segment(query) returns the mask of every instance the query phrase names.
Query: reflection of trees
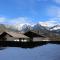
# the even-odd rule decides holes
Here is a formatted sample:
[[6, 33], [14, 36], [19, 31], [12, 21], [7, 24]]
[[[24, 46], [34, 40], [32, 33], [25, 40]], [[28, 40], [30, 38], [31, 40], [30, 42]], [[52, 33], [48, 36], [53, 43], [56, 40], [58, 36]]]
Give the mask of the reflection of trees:
[[0, 47], [0, 50], [2, 50], [6, 49], [6, 47]]

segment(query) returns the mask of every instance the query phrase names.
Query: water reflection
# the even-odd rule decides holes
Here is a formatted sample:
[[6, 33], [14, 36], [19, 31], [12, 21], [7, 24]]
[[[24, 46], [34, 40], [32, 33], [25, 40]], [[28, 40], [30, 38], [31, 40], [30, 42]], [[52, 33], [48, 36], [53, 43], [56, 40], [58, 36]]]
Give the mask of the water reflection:
[[[49, 43], [54, 44], [59, 44], [60, 46], [60, 41], [48, 41], [50, 42], [45, 41], [35, 42], [12, 42], [6, 41], [8, 42], [0, 42], [0, 50], [2, 50], [6, 48], [7, 47], [15, 47], [28, 48], [33, 48], [45, 45]], [[3, 47], [3, 48], [2, 49], [2, 47]]]
[[16, 47], [29, 48], [34, 48], [35, 47], [44, 45], [48, 43], [49, 42], [44, 41], [43, 43], [43, 41], [37, 42], [13, 42], [9, 41], [11, 42], [7, 41], [8, 42], [3, 41], [5, 42], [0, 42], [0, 46], [3, 47], [1, 46], [6, 47]]
[[60, 45], [56, 44], [52, 44], [48, 43], [48, 44], [40, 46], [30, 49], [31, 48], [23, 49], [25, 48], [12, 47], [8, 47], [4, 50], [2, 51], [0, 51], [0, 59], [3, 60], [59, 60], [60, 58]]
[[0, 50], [2, 50], [6, 49], [6, 47], [0, 47]]
[[[60, 44], [60, 41], [52, 41], [48, 42], [46, 41], [34, 42], [12, 42], [6, 41], [8, 42], [2, 41], [0, 43], [0, 47], [17, 47], [28, 48], [32, 48], [40, 46], [45, 45], [49, 43], [56, 44]], [[3, 48], [0, 49], [1, 51]]]

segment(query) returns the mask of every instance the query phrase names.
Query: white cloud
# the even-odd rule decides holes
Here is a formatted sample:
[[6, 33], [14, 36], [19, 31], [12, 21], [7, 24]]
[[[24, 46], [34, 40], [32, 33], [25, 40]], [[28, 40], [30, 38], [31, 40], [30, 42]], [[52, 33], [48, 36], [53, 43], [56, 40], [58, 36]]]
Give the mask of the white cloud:
[[0, 17], [0, 23], [8, 24], [11, 25], [11, 24], [16, 25], [21, 25], [25, 24], [29, 25], [33, 24], [32, 20], [30, 18], [24, 17], [11, 18]]
[[60, 0], [54, 0], [52, 1], [58, 4], [60, 4]]
[[[23, 26], [25, 24], [34, 26], [32, 25], [34, 25], [33, 21], [28, 18], [24, 17], [20, 17], [11, 19], [7, 19], [7, 18], [0, 17], [0, 23], [6, 23], [6, 21], [8, 25], [8, 23], [11, 24], [12, 24], [16, 26], [17, 27]], [[52, 18], [48, 20], [43, 22], [38, 22], [42, 25], [47, 26], [53, 26], [60, 23], [60, 18]]]
[[42, 26], [46, 26], [51, 27], [58, 24], [59, 26], [60, 24], [60, 18], [51, 18], [51, 19], [43, 22], [39, 22]]
[[[32, 23], [34, 22], [30, 19], [26, 17], [20, 17], [11, 19], [3, 18], [5, 17], [0, 17], [0, 23], [3, 23], [8, 24], [8, 23], [13, 26], [15, 25], [17, 28], [21, 29], [21, 27], [25, 24], [33, 26], [35, 23]], [[39, 22], [41, 25], [46, 26], [50, 26], [50, 27], [55, 25], [60, 24], [60, 17], [55, 17], [57, 18], [52, 18], [48, 20]]]
[[17, 17], [19, 18], [14, 18], [8, 21], [12, 24], [32, 24], [32, 20], [28, 19], [30, 18], [24, 17]]
[[14, 18], [10, 18], [0, 17], [0, 23], [13, 24], [13, 25], [16, 24], [32, 24], [33, 23], [31, 19], [26, 17], [22, 17]]
[[51, 6], [47, 8], [47, 12], [46, 10], [48, 16], [53, 17], [60, 17], [60, 7], [55, 6]]
[[17, 17], [19, 18], [14, 18], [9, 20], [8, 23], [11, 24], [17, 28], [18, 28], [18, 30], [23, 28], [21, 27], [25, 24], [29, 25], [33, 25], [32, 19], [31, 21], [29, 18], [25, 17]]
[[0, 17], [0, 23], [4, 23], [6, 20], [6, 18], [2, 17]]
[[[47, 7], [46, 13], [48, 14], [46, 15], [50, 17], [49, 20], [48, 20], [44, 22], [39, 22], [43, 25], [53, 26], [59, 24], [60, 24], [60, 7], [53, 5], [49, 5], [51, 6]], [[57, 3], [58, 2], [60, 2], [60, 0], [53, 0]]]
[[12, 18], [8, 18], [0, 17], [0, 23], [3, 24], [1, 23], [6, 24], [8, 24], [14, 26], [19, 29], [21, 29], [21, 27], [25, 24], [29, 25], [33, 25], [33, 23], [31, 19], [26, 17], [22, 17]]

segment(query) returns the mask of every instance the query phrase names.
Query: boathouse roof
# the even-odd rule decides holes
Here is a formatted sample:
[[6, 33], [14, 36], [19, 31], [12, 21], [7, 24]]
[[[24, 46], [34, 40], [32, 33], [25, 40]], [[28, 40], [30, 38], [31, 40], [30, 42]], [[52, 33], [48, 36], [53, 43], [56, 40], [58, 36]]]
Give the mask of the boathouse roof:
[[4, 35], [7, 34], [15, 38], [30, 38], [20, 33], [11, 31], [6, 31], [4, 32], [0, 35]]
[[31, 38], [36, 37], [44, 37], [44, 36], [37, 33], [33, 31], [30, 31], [26, 32], [23, 34], [29, 37], [33, 37]]

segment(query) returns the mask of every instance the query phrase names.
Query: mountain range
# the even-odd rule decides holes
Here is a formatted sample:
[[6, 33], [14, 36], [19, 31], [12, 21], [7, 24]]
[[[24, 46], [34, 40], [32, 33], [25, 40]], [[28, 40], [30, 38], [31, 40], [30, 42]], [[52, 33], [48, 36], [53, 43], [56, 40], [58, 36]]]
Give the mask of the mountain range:
[[33, 26], [26, 24], [21, 25], [23, 26], [19, 25], [20, 26], [12, 25], [8, 25], [0, 24], [0, 31], [2, 28], [2, 32], [4, 29], [8, 29], [14, 31], [18, 31], [23, 32], [21, 31], [26, 32], [30, 30], [46, 30], [51, 31], [57, 33], [59, 33], [60, 35], [60, 25], [56, 25], [52, 27], [44, 26], [42, 26], [42, 25], [38, 23]]

